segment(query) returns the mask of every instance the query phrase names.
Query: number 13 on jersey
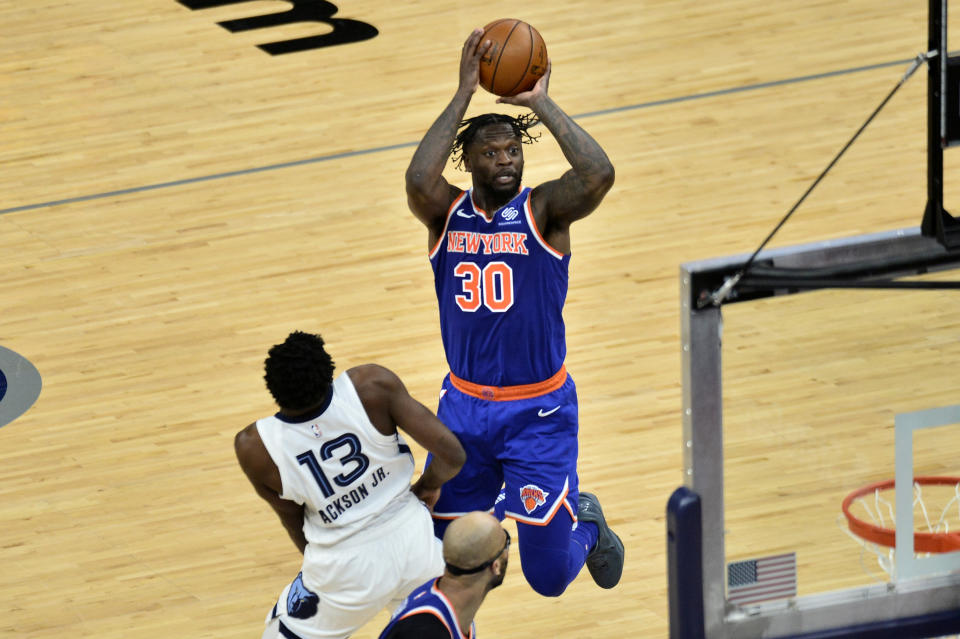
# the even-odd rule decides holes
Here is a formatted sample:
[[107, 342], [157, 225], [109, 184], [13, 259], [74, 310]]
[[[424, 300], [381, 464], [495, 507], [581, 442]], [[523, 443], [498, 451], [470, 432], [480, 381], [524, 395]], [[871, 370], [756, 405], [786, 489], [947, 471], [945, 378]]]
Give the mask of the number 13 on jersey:
[[511, 268], [508, 264], [499, 261], [491, 262], [482, 268], [474, 262], [464, 261], [457, 264], [452, 273], [461, 281], [462, 293], [455, 296], [456, 302], [460, 309], [466, 312], [474, 312], [480, 308], [481, 304], [493, 312], [506, 312], [513, 304], [514, 299], [513, 284], [513, 273]]

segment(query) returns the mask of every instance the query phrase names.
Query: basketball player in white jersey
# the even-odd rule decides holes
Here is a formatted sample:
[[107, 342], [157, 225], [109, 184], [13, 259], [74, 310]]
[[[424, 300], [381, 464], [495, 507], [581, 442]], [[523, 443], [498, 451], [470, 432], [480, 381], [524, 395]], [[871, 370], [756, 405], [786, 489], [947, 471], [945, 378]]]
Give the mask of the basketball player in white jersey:
[[[374, 364], [357, 366], [333, 378], [334, 365], [319, 336], [296, 331], [270, 350], [264, 366], [266, 385], [280, 409], [275, 415], [258, 420], [238, 433], [234, 445], [240, 465], [259, 495], [271, 505], [303, 557], [301, 573], [285, 588], [267, 618], [263, 639], [345, 639], [386, 607], [397, 606], [414, 588], [444, 572], [442, 544], [434, 535], [430, 511], [444, 482], [456, 475], [466, 459], [461, 443], [428, 409], [410, 396], [395, 373]], [[398, 427], [433, 455], [433, 461], [412, 486], [414, 459]]]

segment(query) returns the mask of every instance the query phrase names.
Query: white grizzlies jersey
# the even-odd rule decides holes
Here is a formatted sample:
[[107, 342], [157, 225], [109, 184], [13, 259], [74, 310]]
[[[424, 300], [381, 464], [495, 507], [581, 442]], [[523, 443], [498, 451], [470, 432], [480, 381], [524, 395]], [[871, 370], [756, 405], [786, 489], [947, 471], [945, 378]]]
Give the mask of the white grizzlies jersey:
[[389, 436], [383, 435], [373, 426], [347, 373], [342, 373], [335, 379], [328, 403], [311, 414], [293, 419], [278, 415], [257, 420], [258, 431], [267, 450], [280, 472], [283, 492], [280, 497], [305, 505], [304, 533], [308, 543], [323, 546], [333, 545], [378, 522], [387, 522], [392, 515], [411, 502], [419, 503], [410, 489], [414, 463], [412, 453], [399, 433]]

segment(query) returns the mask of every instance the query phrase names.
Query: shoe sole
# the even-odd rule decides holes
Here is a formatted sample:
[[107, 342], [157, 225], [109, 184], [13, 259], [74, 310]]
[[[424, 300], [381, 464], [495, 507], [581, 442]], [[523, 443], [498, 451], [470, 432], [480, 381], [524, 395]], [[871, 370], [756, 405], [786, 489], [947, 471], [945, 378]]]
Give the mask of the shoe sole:
[[[588, 556], [587, 566], [592, 578], [601, 588], [608, 589], [612, 588], [618, 584], [622, 576], [622, 572], [625, 555], [625, 548], [620, 538], [610, 527], [607, 523], [598, 499], [595, 494], [584, 492], [579, 493], [591, 500], [599, 512], [600, 517], [603, 523], [598, 522], [594, 522], [598, 527], [598, 548], [603, 543], [604, 546], [612, 544], [618, 553], [616, 553], [620, 558], [620, 569], [616, 575], [616, 578], [610, 582], [598, 578], [589, 562]], [[613, 554], [609, 551], [605, 551], [606, 553]]]

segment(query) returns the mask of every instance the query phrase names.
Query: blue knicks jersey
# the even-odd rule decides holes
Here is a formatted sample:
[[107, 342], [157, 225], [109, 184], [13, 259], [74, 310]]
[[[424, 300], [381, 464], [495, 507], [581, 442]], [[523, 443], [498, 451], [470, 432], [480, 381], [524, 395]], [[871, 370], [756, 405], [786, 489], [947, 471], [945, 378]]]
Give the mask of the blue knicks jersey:
[[423, 614], [429, 614], [439, 619], [448, 630], [452, 639], [476, 639], [475, 623], [471, 622], [468, 636], [465, 636], [459, 626], [455, 610], [449, 600], [436, 586], [437, 579], [435, 578], [422, 585], [413, 591], [393, 614], [390, 621], [381, 634], [381, 638], [388, 636], [395, 625], [402, 620], [414, 615]]
[[493, 386], [510, 386], [535, 383], [548, 379], [559, 371], [564, 362], [566, 349], [562, 311], [567, 292], [569, 256], [558, 252], [547, 244], [536, 227], [531, 209], [529, 188], [523, 188], [511, 201], [489, 216], [473, 204], [471, 191], [466, 191], [451, 205], [443, 232], [430, 254], [439, 309], [442, 338], [449, 366], [454, 375], [470, 382]]

